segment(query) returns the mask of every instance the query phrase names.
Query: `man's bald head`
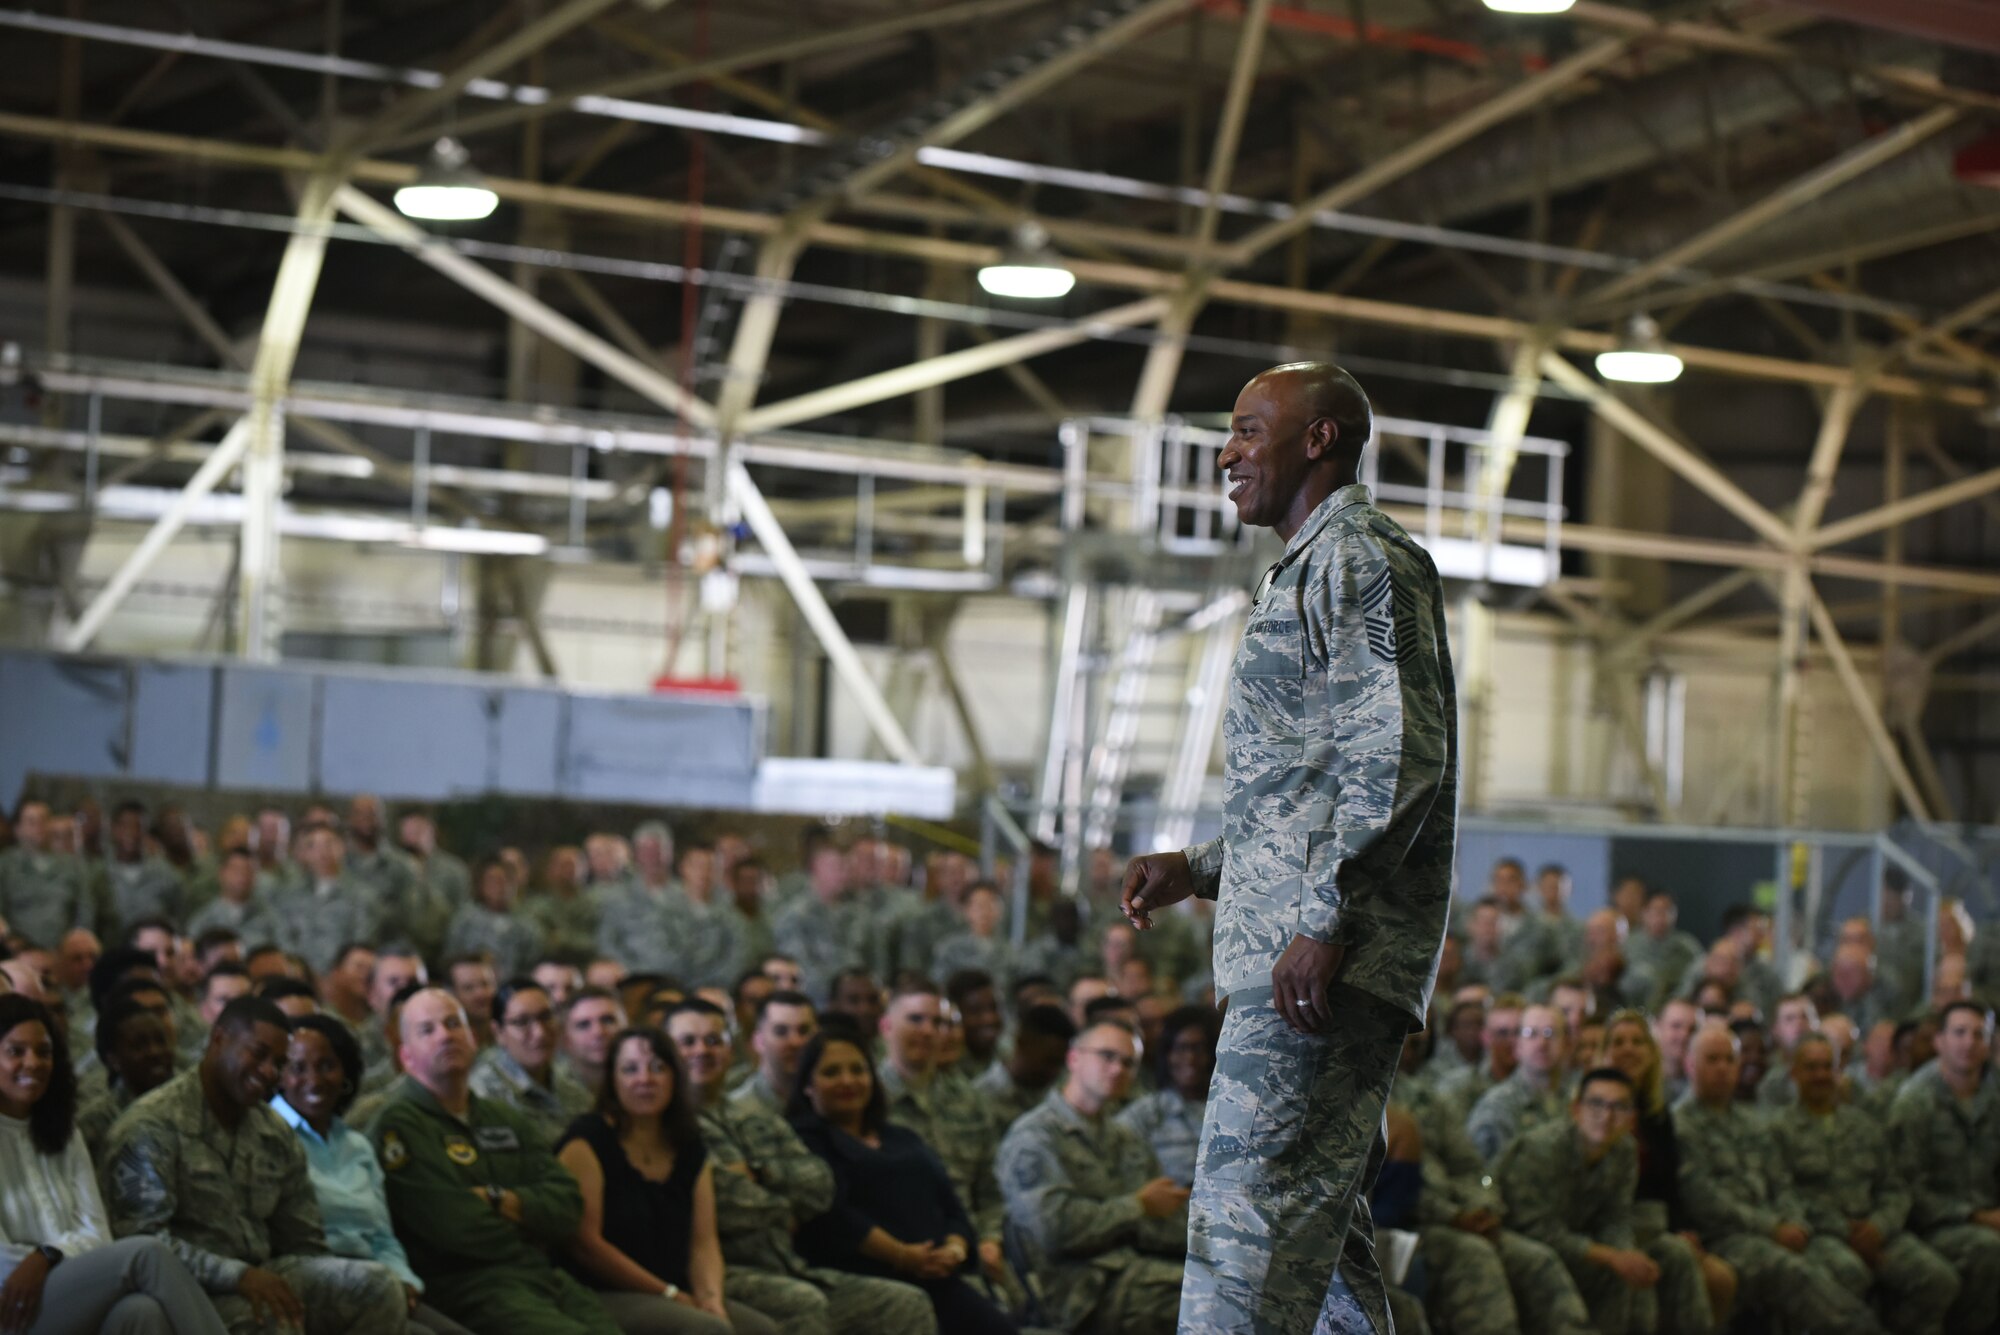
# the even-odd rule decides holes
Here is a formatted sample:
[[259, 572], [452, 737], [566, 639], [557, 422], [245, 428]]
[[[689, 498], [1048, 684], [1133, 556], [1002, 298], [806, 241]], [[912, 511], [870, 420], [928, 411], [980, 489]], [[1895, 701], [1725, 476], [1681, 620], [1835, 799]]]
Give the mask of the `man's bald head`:
[[1288, 541], [1314, 509], [1337, 489], [1355, 480], [1360, 456], [1372, 430], [1372, 416], [1365, 394], [1350, 375], [1329, 363], [1301, 362], [1270, 368], [1246, 383], [1232, 408], [1230, 437], [1216, 461], [1229, 480], [1228, 494], [1244, 524], [1274, 528]]
[[1372, 435], [1372, 409], [1364, 390], [1346, 370], [1327, 362], [1303, 361], [1271, 367], [1252, 379], [1250, 386], [1261, 386], [1280, 398], [1296, 412], [1301, 426], [1323, 418], [1336, 425], [1338, 455], [1354, 462]]

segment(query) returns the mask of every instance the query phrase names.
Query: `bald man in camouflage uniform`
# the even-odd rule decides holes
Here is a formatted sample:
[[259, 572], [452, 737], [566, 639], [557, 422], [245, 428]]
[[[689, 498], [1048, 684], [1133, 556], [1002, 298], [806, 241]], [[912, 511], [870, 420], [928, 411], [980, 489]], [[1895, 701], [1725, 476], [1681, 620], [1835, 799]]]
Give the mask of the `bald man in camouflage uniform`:
[[1838, 1076], [1830, 1042], [1817, 1033], [1804, 1036], [1795, 1046], [1790, 1066], [1797, 1102], [1769, 1114], [1767, 1124], [1774, 1157], [1787, 1176], [1814, 1233], [1808, 1253], [1859, 1297], [1879, 1284], [1884, 1308], [1896, 1315], [1897, 1329], [1912, 1335], [1944, 1335], [1946, 1314], [1959, 1294], [1959, 1279], [1950, 1264], [1906, 1229], [1913, 1196], [1885, 1136], [1881, 1118], [1839, 1101]]
[[1243, 523], [1274, 527], [1287, 546], [1258, 588], [1227, 691], [1224, 833], [1202, 846], [1134, 860], [1123, 903], [1136, 925], [1191, 894], [1217, 899], [1213, 948], [1216, 992], [1229, 998], [1197, 1167], [1181, 1328], [1186, 1332], [1386, 1331], [1389, 1321], [1366, 1202], [1381, 1159], [1383, 1112], [1406, 1032], [1423, 1025], [1445, 931], [1456, 823], [1456, 706], [1441, 583], [1431, 559], [1354, 479], [1373, 424], [1365, 394], [1345, 371], [1307, 362], [1261, 373], [1237, 397], [1229, 442], [1218, 457]]

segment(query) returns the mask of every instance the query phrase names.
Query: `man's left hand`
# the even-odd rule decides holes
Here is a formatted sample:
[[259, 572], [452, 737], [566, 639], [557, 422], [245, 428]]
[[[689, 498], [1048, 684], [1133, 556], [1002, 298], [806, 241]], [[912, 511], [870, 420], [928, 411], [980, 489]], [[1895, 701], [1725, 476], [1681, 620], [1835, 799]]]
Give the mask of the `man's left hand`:
[[1324, 1031], [1331, 1023], [1330, 989], [1343, 961], [1344, 946], [1323, 943], [1303, 935], [1296, 935], [1275, 964], [1272, 971], [1273, 1002], [1281, 1015], [1297, 1032], [1317, 1034]]

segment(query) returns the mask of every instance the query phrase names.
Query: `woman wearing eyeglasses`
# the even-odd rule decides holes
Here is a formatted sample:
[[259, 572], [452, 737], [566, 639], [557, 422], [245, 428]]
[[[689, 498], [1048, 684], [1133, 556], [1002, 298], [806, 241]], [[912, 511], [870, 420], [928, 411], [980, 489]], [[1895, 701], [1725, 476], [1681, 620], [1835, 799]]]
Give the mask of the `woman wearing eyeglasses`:
[[931, 1300], [940, 1331], [960, 1335], [1015, 1335], [1015, 1323], [967, 1282], [978, 1273], [974, 1228], [940, 1160], [918, 1134], [888, 1122], [887, 1103], [868, 1046], [857, 1032], [822, 1031], [803, 1050], [787, 1114], [805, 1146], [831, 1165], [835, 1180], [835, 1201], [825, 1213], [801, 1224], [794, 1239], [797, 1250], [810, 1264], [908, 1282], [922, 1288]]
[[1663, 1269], [1685, 1260], [1673, 1254], [1680, 1246], [1699, 1263], [1711, 1313], [1676, 1313], [1663, 1302], [1659, 1329], [1664, 1335], [1726, 1327], [1737, 1287], [1736, 1274], [1727, 1262], [1706, 1252], [1688, 1222], [1679, 1189], [1679, 1150], [1672, 1115], [1665, 1102], [1663, 1056], [1644, 1012], [1629, 1009], [1616, 1012], [1605, 1025], [1604, 1064], [1625, 1074], [1633, 1085], [1636, 1111], [1633, 1129], [1639, 1164], [1634, 1211], [1635, 1236], [1639, 1244]]
[[589, 1110], [595, 1096], [555, 1060], [558, 1047], [559, 1025], [556, 1009], [546, 989], [528, 977], [514, 977], [500, 987], [494, 998], [495, 1044], [480, 1051], [471, 1071], [470, 1087], [478, 1096], [503, 1102], [529, 1118], [552, 1146], [575, 1118]]

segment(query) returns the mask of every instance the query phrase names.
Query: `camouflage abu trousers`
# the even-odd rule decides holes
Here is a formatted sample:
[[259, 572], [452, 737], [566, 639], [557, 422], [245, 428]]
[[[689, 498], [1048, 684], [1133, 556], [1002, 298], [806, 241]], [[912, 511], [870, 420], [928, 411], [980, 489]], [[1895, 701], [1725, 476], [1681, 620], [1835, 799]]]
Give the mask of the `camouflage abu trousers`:
[[[408, 1314], [406, 1291], [392, 1272], [376, 1262], [330, 1256], [286, 1256], [273, 1259], [264, 1266], [285, 1280], [305, 1308], [304, 1335], [396, 1335], [406, 1329]], [[232, 1335], [279, 1331], [287, 1327], [258, 1320], [248, 1301], [236, 1294], [214, 1295], [214, 1307]]]
[[1333, 1022], [1324, 1034], [1299, 1034], [1273, 1009], [1268, 989], [1231, 994], [1205, 1114], [1190, 1205], [1190, 1236], [1180, 1318], [1182, 1335], [1388, 1335], [1392, 1330], [1366, 1202], [1384, 1156], [1383, 1113], [1408, 1023], [1399, 1011], [1355, 989], [1335, 985], [1330, 1000]]

